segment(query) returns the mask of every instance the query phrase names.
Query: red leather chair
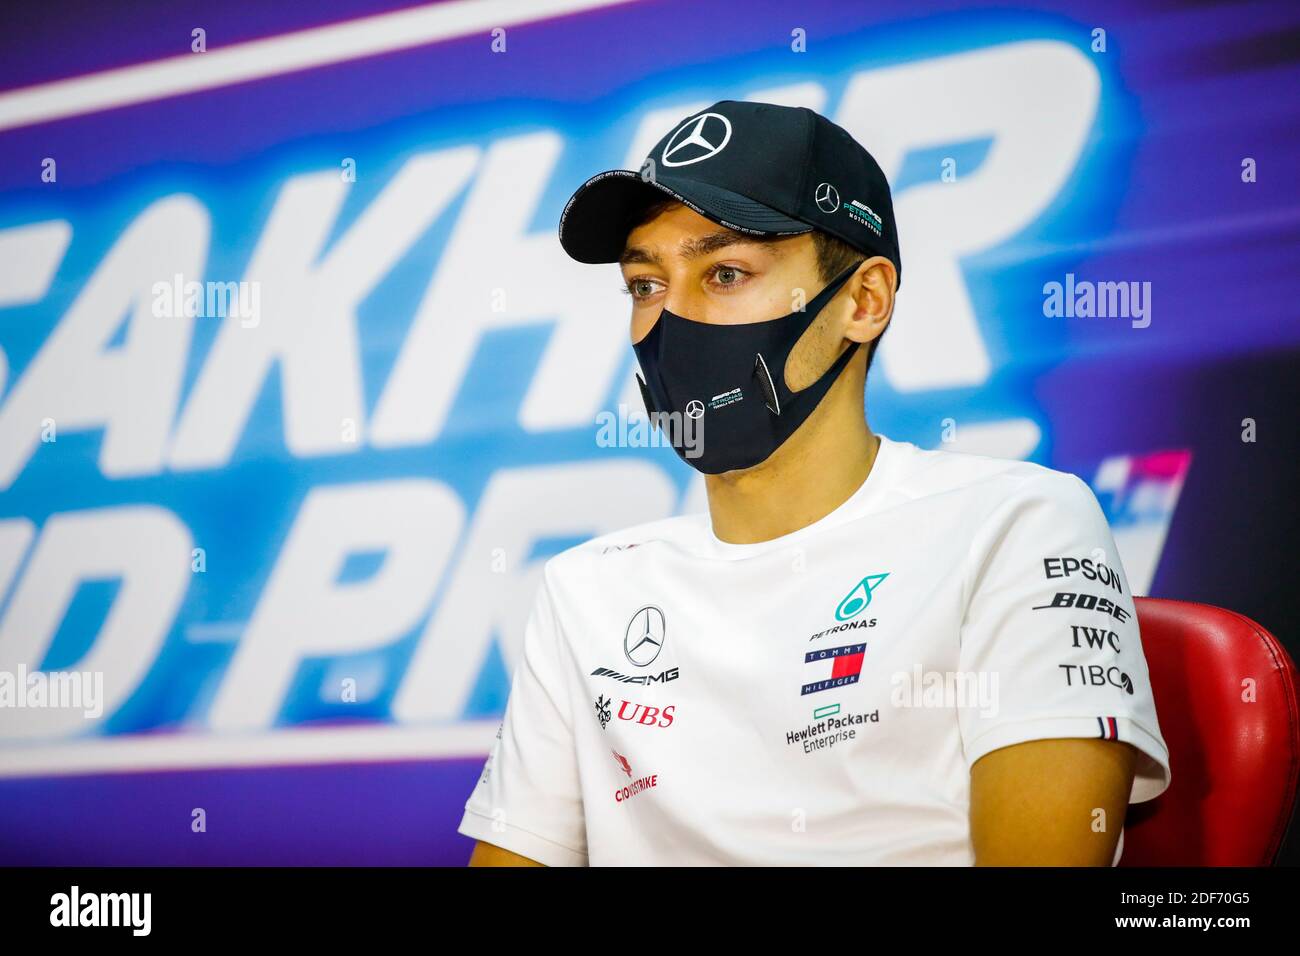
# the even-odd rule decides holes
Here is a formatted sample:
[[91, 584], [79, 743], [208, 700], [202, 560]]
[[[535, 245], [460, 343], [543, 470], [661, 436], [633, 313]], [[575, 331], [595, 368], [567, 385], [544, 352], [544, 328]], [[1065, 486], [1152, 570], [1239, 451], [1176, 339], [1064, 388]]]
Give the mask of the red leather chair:
[[[1128, 807], [1120, 866], [1265, 866], [1273, 863], [1287, 830], [1296, 801], [1300, 758], [1300, 700], [1297, 696], [1297, 667], [1271, 632], [1239, 613], [1203, 604], [1137, 596], [1135, 602], [1162, 733], [1170, 752], [1171, 786], [1157, 799]], [[1247, 702], [1248, 680], [1253, 680], [1253, 702]]]

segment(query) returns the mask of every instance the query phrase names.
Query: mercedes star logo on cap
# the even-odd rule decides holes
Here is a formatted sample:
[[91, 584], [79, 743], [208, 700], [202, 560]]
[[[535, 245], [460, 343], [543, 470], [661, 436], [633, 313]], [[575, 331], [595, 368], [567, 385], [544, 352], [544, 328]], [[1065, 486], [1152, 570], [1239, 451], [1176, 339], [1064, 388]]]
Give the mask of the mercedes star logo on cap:
[[582, 263], [617, 263], [624, 252], [629, 233], [652, 205], [668, 197], [728, 229], [745, 235], [777, 238], [819, 231], [836, 237], [866, 256], [883, 256], [893, 262], [901, 288], [901, 256], [888, 179], [874, 158], [848, 131], [809, 108], [751, 101], [722, 100], [678, 120], [651, 148], [645, 158], [655, 175], [645, 179], [644, 170], [612, 169], [592, 175], [571, 196], [560, 216], [559, 237], [566, 254]]
[[840, 208], [839, 192], [829, 182], [822, 182], [816, 189], [814, 197], [817, 205], [823, 212], [834, 213]]
[[689, 121], [680, 128], [665, 147], [661, 155], [661, 161], [665, 166], [678, 167], [693, 164], [710, 158], [720, 152], [730, 140], [732, 131], [731, 123], [725, 116], [715, 112], [707, 112]]

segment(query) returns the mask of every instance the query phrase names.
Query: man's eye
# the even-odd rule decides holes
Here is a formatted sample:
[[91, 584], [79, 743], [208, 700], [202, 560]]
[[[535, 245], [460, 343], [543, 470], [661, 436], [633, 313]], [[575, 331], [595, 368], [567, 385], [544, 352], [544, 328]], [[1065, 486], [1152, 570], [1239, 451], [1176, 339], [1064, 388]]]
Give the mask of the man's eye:
[[709, 274], [709, 278], [718, 285], [724, 287], [736, 286], [743, 284], [748, 273], [744, 270], [737, 267], [719, 265], [712, 268]]
[[647, 298], [655, 293], [655, 283], [649, 279], [635, 278], [628, 281], [623, 288], [624, 291], [630, 294], [635, 298]]

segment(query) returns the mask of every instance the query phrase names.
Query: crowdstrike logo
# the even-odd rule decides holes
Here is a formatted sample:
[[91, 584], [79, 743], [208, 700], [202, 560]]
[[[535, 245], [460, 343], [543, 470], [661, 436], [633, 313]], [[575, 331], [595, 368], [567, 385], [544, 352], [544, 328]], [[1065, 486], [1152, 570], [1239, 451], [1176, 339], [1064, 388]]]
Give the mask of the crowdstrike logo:
[[708, 112], [689, 120], [675, 132], [661, 154], [661, 161], [665, 167], [678, 167], [692, 164], [711, 158], [719, 153], [729, 142], [732, 132], [730, 121], [720, 113]]
[[[657, 787], [657, 773], [634, 779], [631, 783], [615, 790], [614, 799], [616, 803], [624, 802], [645, 790]], [[615, 751], [611, 751], [619, 767], [629, 778], [633, 777], [633, 772], [629, 760], [623, 755]]]
[[627, 776], [632, 777], [632, 769], [628, 760], [625, 756], [620, 754], [616, 751], [610, 751], [621, 769]]

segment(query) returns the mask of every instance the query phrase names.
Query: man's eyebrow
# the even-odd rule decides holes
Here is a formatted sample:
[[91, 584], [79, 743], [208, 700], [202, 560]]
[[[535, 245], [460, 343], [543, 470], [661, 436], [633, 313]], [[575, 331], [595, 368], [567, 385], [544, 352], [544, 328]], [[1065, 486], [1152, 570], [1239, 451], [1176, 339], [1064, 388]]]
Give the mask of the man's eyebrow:
[[[785, 236], [750, 236], [726, 228], [698, 238], [681, 240], [678, 245], [678, 254], [683, 258], [689, 260], [701, 257], [732, 245], [743, 244], [758, 244], [770, 246], [778, 255], [781, 251], [780, 240]], [[662, 266], [662, 261], [659, 256], [648, 250], [640, 247], [628, 247], [619, 259], [619, 264], [649, 264]]]
[[642, 247], [627, 247], [618, 260], [620, 265], [635, 264], [646, 264], [662, 266], [659, 256]]

